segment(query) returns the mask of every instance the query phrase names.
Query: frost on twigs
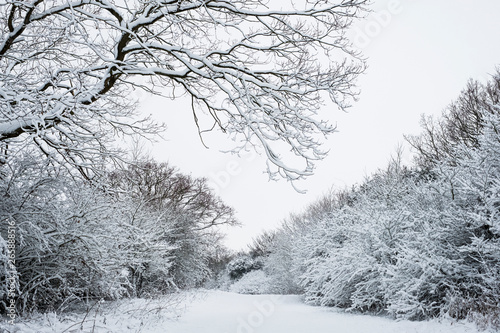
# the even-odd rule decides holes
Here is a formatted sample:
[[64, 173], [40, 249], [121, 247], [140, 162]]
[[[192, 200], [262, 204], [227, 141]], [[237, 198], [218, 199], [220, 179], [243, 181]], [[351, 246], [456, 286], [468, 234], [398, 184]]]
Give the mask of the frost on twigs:
[[166, 325], [177, 320], [185, 311], [188, 305], [198, 297], [192, 293], [186, 291], [159, 297], [154, 299], [134, 298], [123, 300], [110, 301], [98, 300], [90, 302], [87, 306], [77, 307], [67, 312], [32, 313], [21, 319], [13, 326], [3, 322], [0, 323], [0, 331], [5, 332], [41, 333], [56, 332], [64, 333], [81, 332], [106, 332], [110, 333], [133, 332], [143, 333], [148, 332], [164, 332]]
[[[210, 0], [179, 1], [161, 0], [134, 1], [112, 0], [49, 0], [13, 1], [9, 0], [0, 5], [0, 140], [14, 149], [24, 143], [34, 144], [52, 161], [73, 167], [85, 173], [92, 169], [96, 157], [116, 155], [110, 147], [117, 136], [133, 133], [156, 134], [161, 128], [135, 114], [131, 92], [138, 88], [172, 97], [187, 93], [192, 99], [192, 109], [200, 132], [216, 128], [260, 145], [278, 174], [290, 180], [299, 179], [312, 173], [313, 162], [324, 157], [318, 139], [333, 132], [334, 128], [318, 117], [317, 112], [322, 104], [321, 95], [327, 94], [340, 109], [348, 107], [356, 95], [353, 84], [355, 77], [364, 70], [363, 60], [351, 48], [344, 35], [352, 20], [360, 15], [368, 0], [304, 1], [277, 4], [258, 0], [242, 1]], [[289, 152], [305, 161], [305, 167], [291, 168], [272, 147], [277, 141], [287, 143]], [[203, 113], [211, 115], [212, 124], [200, 124], [197, 116]], [[139, 85], [136, 77], [151, 79], [149, 84]]]

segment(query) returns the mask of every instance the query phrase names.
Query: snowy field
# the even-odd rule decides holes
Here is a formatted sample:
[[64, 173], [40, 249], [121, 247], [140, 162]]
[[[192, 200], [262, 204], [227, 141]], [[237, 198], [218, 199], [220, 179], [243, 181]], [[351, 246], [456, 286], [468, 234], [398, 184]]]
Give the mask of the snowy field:
[[69, 315], [63, 318], [50, 315], [35, 317], [28, 322], [18, 323], [13, 327], [2, 326], [2, 332], [42, 333], [50, 332], [65, 333], [87, 332], [112, 333], [134, 332], [155, 333], [361, 333], [446, 333], [465, 333], [480, 332], [470, 323], [443, 321], [418, 322], [400, 321], [379, 317], [344, 313], [334, 309], [309, 306], [302, 303], [299, 296], [260, 295], [246, 295], [217, 291], [208, 291], [198, 295], [184, 295], [180, 298], [168, 298], [152, 301], [137, 300], [103, 305], [85, 314], [77, 315]]

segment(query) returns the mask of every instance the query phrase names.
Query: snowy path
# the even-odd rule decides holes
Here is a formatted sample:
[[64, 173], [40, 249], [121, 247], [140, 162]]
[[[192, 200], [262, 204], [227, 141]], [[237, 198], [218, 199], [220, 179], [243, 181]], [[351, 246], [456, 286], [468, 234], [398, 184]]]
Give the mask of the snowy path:
[[[41, 315], [18, 323], [14, 326], [6, 326], [0, 322], [0, 332], [31, 333], [180, 333], [479, 333], [471, 323], [431, 322], [396, 321], [385, 318], [364, 315], [346, 314], [334, 309], [309, 306], [302, 303], [299, 296], [245, 295], [219, 291], [207, 291], [192, 300], [192, 295], [180, 300], [185, 307], [181, 316], [176, 319], [178, 311], [170, 310], [169, 297], [159, 298], [151, 301], [139, 300], [126, 300], [104, 306], [99, 311], [86, 314], [67, 314], [62, 317], [57, 317], [53, 314]], [[156, 312], [160, 308], [165, 308], [165, 312]]]
[[217, 291], [219, 292], [209, 292], [202, 298], [191, 304], [187, 311], [178, 321], [164, 323], [164, 333], [349, 333], [406, 333], [466, 332], [476, 332], [472, 325], [446, 322], [423, 322], [395, 321], [385, 318], [347, 314], [332, 309], [309, 306], [301, 303], [299, 296], [247, 295], [243, 295]]

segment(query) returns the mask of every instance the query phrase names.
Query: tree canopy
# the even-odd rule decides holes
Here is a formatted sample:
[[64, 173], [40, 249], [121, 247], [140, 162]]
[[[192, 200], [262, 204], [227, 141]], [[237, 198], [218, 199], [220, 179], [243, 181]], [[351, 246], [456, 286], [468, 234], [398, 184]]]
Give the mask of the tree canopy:
[[[317, 112], [326, 93], [340, 109], [347, 108], [355, 96], [353, 81], [364, 68], [364, 62], [351, 48], [344, 34], [353, 19], [360, 15], [368, 0], [308, 1], [278, 4], [261, 0], [228, 1], [224, 0], [150, 0], [138, 1], [110, 0], [42, 0], [20, 1], [6, 0], [0, 7], [0, 140], [4, 153], [34, 143], [51, 162], [76, 168], [87, 177], [92, 176], [94, 162], [103, 156], [114, 156], [112, 143], [117, 135], [139, 133], [143, 135], [156, 133], [161, 129], [148, 119], [137, 114], [129, 95], [132, 90], [139, 89], [174, 98], [184, 94], [191, 98], [194, 118], [200, 132], [217, 128], [240, 137], [241, 143], [236, 149], [261, 146], [272, 165], [274, 171], [291, 180], [310, 175], [315, 160], [325, 157], [317, 137], [333, 133], [334, 127], [317, 117]], [[293, 153], [306, 162], [304, 168], [293, 168], [283, 161], [273, 145], [277, 142], [285, 142]], [[212, 124], [201, 124], [198, 120], [201, 114], [209, 114]]]

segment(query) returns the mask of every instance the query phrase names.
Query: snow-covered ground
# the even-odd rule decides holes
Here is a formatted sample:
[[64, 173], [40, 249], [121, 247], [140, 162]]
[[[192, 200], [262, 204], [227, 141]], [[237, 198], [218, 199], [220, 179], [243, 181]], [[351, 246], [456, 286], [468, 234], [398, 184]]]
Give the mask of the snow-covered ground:
[[[302, 303], [299, 296], [258, 295], [247, 295], [218, 291], [208, 291], [195, 297], [184, 297], [180, 300], [165, 299], [147, 302], [143, 300], [128, 301], [118, 304], [108, 305], [96, 312], [90, 311], [86, 317], [68, 316], [64, 318], [57, 318], [53, 316], [41, 316], [22, 323], [17, 323], [15, 327], [0, 326], [9, 329], [5, 332], [41, 333], [52, 332], [60, 333], [93, 332], [119, 333], [132, 332], [157, 333], [360, 333], [411, 333], [468, 333], [479, 332], [473, 324], [447, 321], [414, 322], [406, 321], [396, 321], [386, 318], [353, 314], [347, 314], [335, 309], [309, 306]], [[175, 307], [176, 311], [171, 310]]]

